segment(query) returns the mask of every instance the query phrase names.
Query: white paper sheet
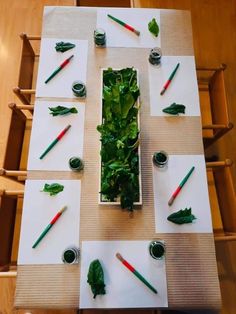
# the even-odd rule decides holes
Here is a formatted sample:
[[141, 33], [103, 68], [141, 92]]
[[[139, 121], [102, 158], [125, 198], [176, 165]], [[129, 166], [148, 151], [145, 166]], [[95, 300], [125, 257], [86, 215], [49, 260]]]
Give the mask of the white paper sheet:
[[[184, 104], [186, 107], [184, 116], [200, 116], [200, 109], [197, 80], [196, 73], [195, 61], [193, 56], [162, 56], [161, 63], [161, 67], [156, 67], [148, 63], [149, 78], [150, 106], [151, 116], [172, 116], [161, 111], [164, 109], [169, 106], [173, 103]], [[160, 93], [162, 89], [175, 67], [176, 67], [177, 63], [181, 63], [172, 81], [167, 89], [162, 97]]]
[[[156, 9], [131, 9], [104, 8], [97, 10], [97, 27], [105, 29], [106, 35], [106, 47], [123, 47], [146, 48], [161, 47], [161, 38], [160, 15], [160, 10]], [[140, 36], [138, 36], [134, 33], [128, 30], [121, 25], [107, 17], [107, 14], [109, 14], [131, 26], [140, 32]], [[148, 23], [154, 18], [155, 18], [159, 27], [159, 34], [156, 38], [148, 29]]]
[[[205, 165], [204, 155], [170, 155], [167, 168], [163, 169], [153, 166], [153, 185], [154, 193], [155, 215], [155, 224], [157, 233], [212, 233], [212, 227], [210, 206], [209, 202], [207, 181]], [[192, 213], [197, 219], [192, 223], [180, 225], [175, 224], [167, 220], [168, 216], [173, 213], [186, 208], [192, 207]], [[182, 189], [175, 199], [174, 203], [169, 207], [168, 202], [171, 196], [193, 165], [195, 169]]]
[[[68, 160], [73, 156], [83, 157], [84, 124], [85, 104], [76, 102], [65, 102], [43, 101], [37, 100], [35, 104], [33, 123], [30, 142], [28, 162], [28, 170], [42, 170], [51, 171], [55, 170], [60, 171], [70, 171]], [[78, 110], [78, 114], [71, 114], [63, 116], [52, 116], [49, 112], [48, 107], [54, 107], [59, 105], [69, 107], [74, 107]], [[71, 127], [63, 137], [41, 161], [39, 158], [40, 156], [50, 144], [69, 123]]]
[[[80, 202], [81, 184], [80, 180], [27, 180], [25, 186], [25, 191], [22, 218], [18, 260], [18, 265], [27, 264], [58, 264], [62, 263], [61, 257], [64, 249], [72, 245], [79, 247], [80, 210]], [[32, 249], [32, 246], [42, 232], [54, 217], [65, 205], [67, 209], [60, 217], [55, 224], [41, 241], [36, 248]], [[51, 197], [48, 193], [42, 192], [45, 183], [58, 183], [64, 185], [64, 190], [56, 195]]]
[[[81, 267], [80, 294], [80, 308], [121, 308], [168, 307], [168, 302], [166, 275], [165, 260], [154, 260], [149, 254], [148, 249], [150, 241], [83, 241], [81, 253], [82, 254]], [[94, 299], [89, 285], [87, 282], [87, 276], [90, 263], [98, 258], [102, 265], [104, 272], [104, 276], [106, 287], [106, 295], [99, 295]], [[118, 252], [158, 291], [158, 295], [154, 293], [123, 265], [114, 255]]]
[[[77, 98], [73, 95], [72, 88], [72, 83], [77, 80], [82, 80], [86, 85], [87, 60], [88, 44], [88, 40], [80, 40], [57, 38], [43, 38], [41, 41], [40, 58], [37, 81], [36, 88], [36, 97], [40, 97]], [[63, 53], [55, 51], [55, 47], [56, 43], [61, 41], [70, 42], [76, 45], [76, 47], [67, 51]], [[45, 80], [71, 55], [74, 55], [70, 62], [54, 77], [45, 85]]]

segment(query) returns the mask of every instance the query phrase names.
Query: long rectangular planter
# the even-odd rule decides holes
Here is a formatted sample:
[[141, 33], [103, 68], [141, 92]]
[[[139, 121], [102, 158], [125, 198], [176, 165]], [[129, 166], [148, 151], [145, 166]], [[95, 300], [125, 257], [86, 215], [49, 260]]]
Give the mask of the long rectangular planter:
[[[102, 167], [101, 154], [100, 156], [99, 179], [99, 204], [102, 205], [120, 205], [120, 199], [118, 198], [113, 202], [106, 200], [100, 192], [101, 190], [102, 171]], [[142, 194], [141, 173], [141, 155], [140, 144], [139, 142], [138, 151], [138, 155], [139, 179], [139, 200], [135, 202], [134, 201], [134, 205], [142, 205]], [[101, 112], [101, 117], [100, 119], [102, 125], [104, 121], [103, 116], [103, 73], [108, 69], [101, 69]], [[138, 138], [140, 142], [140, 109], [138, 112], [137, 118], [139, 133]], [[139, 96], [135, 104], [136, 107], [139, 107]], [[137, 84], [139, 87], [138, 75], [138, 71], [135, 69], [137, 76]], [[122, 70], [123, 69], [112, 69], [116, 71]], [[102, 143], [101, 141], [100, 150], [101, 152], [102, 147]]]

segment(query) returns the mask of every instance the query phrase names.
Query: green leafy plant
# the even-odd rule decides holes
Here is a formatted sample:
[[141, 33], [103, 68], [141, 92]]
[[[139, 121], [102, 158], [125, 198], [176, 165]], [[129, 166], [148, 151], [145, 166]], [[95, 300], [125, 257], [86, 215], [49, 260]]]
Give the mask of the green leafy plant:
[[137, 99], [139, 95], [139, 89], [137, 85], [137, 72], [132, 68], [127, 68], [120, 70], [114, 70], [109, 68], [103, 72], [103, 120], [102, 124], [97, 126], [97, 130], [101, 133], [101, 150], [100, 152], [102, 165], [101, 182], [101, 190], [102, 200], [114, 202], [119, 196], [121, 207], [132, 211], [134, 202], [139, 200], [139, 162], [138, 149], [139, 143], [138, 112]]
[[185, 208], [183, 211], [182, 209], [177, 212], [174, 213], [168, 216], [167, 219], [168, 220], [176, 224], [180, 224], [191, 223], [197, 218], [192, 214], [191, 208]]
[[151, 33], [156, 37], [159, 35], [159, 27], [157, 23], [155, 18], [153, 18], [148, 24], [148, 28]]
[[97, 295], [102, 295], [106, 294], [105, 288], [104, 277], [103, 269], [99, 260], [97, 259], [90, 263], [89, 269], [87, 277], [87, 281], [91, 287], [92, 292], [94, 296], [92, 297], [95, 298], [96, 298]]
[[181, 104], [172, 103], [169, 107], [164, 108], [162, 111], [169, 114], [174, 115], [179, 115], [181, 113], [185, 114], [185, 106]]
[[64, 186], [57, 183], [47, 184], [47, 182], [44, 186], [43, 190], [41, 191], [49, 193], [51, 197], [52, 196], [53, 196], [63, 191], [64, 190]]
[[69, 42], [62, 42], [64, 41], [60, 42], [56, 43], [56, 44], [55, 48], [57, 52], [62, 52], [62, 53], [71, 49], [75, 47], [75, 44], [73, 44]]
[[51, 114], [54, 116], [61, 115], [65, 115], [71, 113], [76, 114], [74, 113], [78, 113], [77, 109], [74, 107], [69, 108], [67, 107], [61, 106], [58, 106], [54, 107], [49, 107], [50, 113]]

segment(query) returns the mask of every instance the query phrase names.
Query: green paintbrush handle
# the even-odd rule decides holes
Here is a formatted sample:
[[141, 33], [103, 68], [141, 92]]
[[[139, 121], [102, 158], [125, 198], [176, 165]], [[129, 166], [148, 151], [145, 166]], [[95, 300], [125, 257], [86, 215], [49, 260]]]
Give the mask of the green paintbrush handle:
[[52, 226], [50, 223], [43, 231], [39, 237], [33, 245], [32, 248], [35, 248], [39, 243], [45, 236], [51, 228]]
[[59, 140], [57, 137], [47, 148], [39, 158], [42, 159], [43, 159], [46, 154], [54, 147]]
[[194, 170], [196, 168], [193, 166], [188, 173], [181, 182], [179, 186], [180, 186], [181, 189], [187, 181], [190, 176]]
[[158, 293], [156, 289], [140, 274], [137, 270], [133, 270], [135, 271], [133, 272], [135, 276], [141, 280], [145, 285], [155, 293], [157, 294]]

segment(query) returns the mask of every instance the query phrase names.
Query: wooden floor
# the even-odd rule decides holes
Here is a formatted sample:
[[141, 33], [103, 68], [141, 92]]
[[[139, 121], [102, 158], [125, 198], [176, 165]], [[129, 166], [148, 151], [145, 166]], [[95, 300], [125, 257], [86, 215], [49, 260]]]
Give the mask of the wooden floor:
[[[236, 94], [235, 90], [236, 82], [236, 34], [235, 30], [236, 12], [236, 0], [133, 0], [135, 6], [168, 8], [179, 9], [186, 9], [191, 10], [193, 29], [194, 46], [197, 66], [217, 66], [221, 63], [225, 63], [229, 66], [225, 73], [227, 94], [229, 103], [229, 113], [231, 121], [236, 125]], [[12, 91], [12, 87], [16, 86], [19, 67], [20, 43], [18, 33], [25, 32], [32, 35], [40, 35], [41, 31], [42, 13], [44, 5], [73, 5], [75, 0], [13, 0], [10, 2], [6, 0], [0, 0], [0, 76], [1, 80], [0, 89], [0, 168], [2, 165], [9, 125], [10, 112], [7, 106], [9, 102], [17, 101]], [[232, 242], [225, 244], [217, 244], [216, 248], [218, 268], [223, 301], [223, 305], [222, 314], [236, 314], [236, 242]], [[76, 313], [73, 311], [39, 311], [25, 310], [17, 311], [13, 309], [13, 303], [15, 284], [15, 279], [0, 279], [0, 314], [8, 314], [15, 313], [19, 314], [28, 313], [37, 314], [68, 313]], [[209, 155], [215, 154], [221, 158], [230, 157], [236, 165], [236, 127], [207, 152]], [[0, 179], [0, 188], [17, 189], [19, 186], [8, 180]], [[234, 183], [236, 183], [236, 172], [234, 167]]]

